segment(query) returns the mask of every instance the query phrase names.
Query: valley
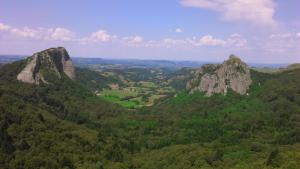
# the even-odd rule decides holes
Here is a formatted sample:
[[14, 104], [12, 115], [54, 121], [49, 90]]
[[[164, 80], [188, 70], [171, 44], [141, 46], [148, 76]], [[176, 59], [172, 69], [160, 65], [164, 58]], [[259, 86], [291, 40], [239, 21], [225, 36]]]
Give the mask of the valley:
[[102, 75], [108, 79], [112, 79], [115, 78], [116, 83], [108, 84], [108, 87], [101, 90], [95, 91], [95, 94], [105, 100], [113, 102], [121, 105], [128, 108], [139, 108], [145, 106], [152, 106], [157, 100], [169, 97], [175, 93], [175, 90], [171, 87], [167, 85], [167, 78], [165, 74], [164, 70], [160, 69], [146, 68], [129, 68], [125, 69], [113, 69], [115, 70], [108, 69], [100, 71], [99, 74]]
[[300, 0], [136, 0], [132, 1], [116, 0], [90, 0], [86, 1], [58, 0], [0, 0], [0, 169], [300, 169]]
[[186, 67], [171, 70], [167, 68], [126, 66], [120, 68], [120, 65], [100, 69], [96, 66], [77, 67], [72, 64], [72, 60], [65, 49], [60, 47], [48, 49], [37, 53], [26, 59], [4, 64], [0, 69], [0, 136], [1, 140], [0, 155], [0, 164], [4, 169], [17, 168], [47, 168], [51, 169], [60, 168], [92, 168], [118, 169], [123, 168], [155, 169], [160, 168], [185, 169], [208, 168], [296, 168], [300, 166], [299, 157], [300, 128], [299, 124], [300, 102], [300, 69], [293, 65], [281, 71], [270, 73], [264, 73], [251, 68], [244, 62], [236, 56], [231, 56], [221, 64], [207, 64], [198, 68]]
[[[95, 76], [100, 76], [105, 79], [105, 84], [106, 85], [92, 88], [91, 89], [94, 93], [101, 98], [107, 101], [113, 102], [130, 109], [140, 108], [146, 106], [151, 106], [159, 101], [173, 96], [176, 92], [174, 86], [177, 82], [176, 81], [177, 75], [179, 78], [178, 72], [183, 71], [180, 69], [156, 68], [150, 67], [137, 67], [133, 65], [124, 67], [117, 65], [113, 69], [112, 66], [99, 68], [97, 65], [90, 65], [85, 67], [80, 67], [96, 72]], [[98, 83], [93, 79], [86, 79], [84, 83]]]

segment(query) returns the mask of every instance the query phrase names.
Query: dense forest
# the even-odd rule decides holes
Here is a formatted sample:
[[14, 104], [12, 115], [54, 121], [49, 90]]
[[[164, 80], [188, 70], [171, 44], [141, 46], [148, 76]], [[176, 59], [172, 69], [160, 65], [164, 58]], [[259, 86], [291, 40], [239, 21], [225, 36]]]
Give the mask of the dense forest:
[[[225, 96], [219, 93], [207, 98], [204, 93], [198, 92], [190, 94], [186, 91], [179, 90], [174, 97], [164, 99], [150, 107], [144, 107], [137, 109], [127, 109], [121, 106], [106, 101], [95, 95], [90, 89], [106, 87], [106, 83], [101, 82], [116, 79], [107, 79], [90, 70], [77, 69], [78, 81], [73, 81], [65, 77], [55, 83], [36, 85], [23, 83], [16, 80], [17, 75], [25, 65], [24, 60], [1, 66], [0, 73], [0, 168], [7, 169], [31, 169], [42, 168], [53, 169], [57, 168], [124, 169], [187, 169], [210, 168], [286, 168], [295, 169], [300, 167], [300, 69], [288, 70], [271, 74], [263, 73], [251, 70], [252, 83], [248, 95], [240, 95], [231, 91]], [[184, 85], [179, 80], [172, 83], [178, 89], [182, 89]], [[95, 78], [96, 84], [87, 83], [86, 79]]]

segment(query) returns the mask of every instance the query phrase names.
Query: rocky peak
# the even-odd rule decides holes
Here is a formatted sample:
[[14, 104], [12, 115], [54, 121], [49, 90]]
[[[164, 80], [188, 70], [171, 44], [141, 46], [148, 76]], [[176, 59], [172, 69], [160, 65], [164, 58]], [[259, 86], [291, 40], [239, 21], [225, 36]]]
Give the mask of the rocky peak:
[[49, 83], [54, 80], [57, 79], [61, 79], [62, 76], [65, 75], [74, 81], [75, 77], [75, 69], [71, 59], [68, 53], [65, 48], [61, 47], [57, 47], [59, 48], [51, 48], [34, 54], [30, 57], [26, 59], [27, 63], [23, 70], [17, 75], [17, 79], [19, 80], [27, 83], [38, 84], [42, 82], [45, 83]]
[[206, 96], [210, 96], [215, 93], [222, 93], [226, 95], [229, 89], [230, 89], [240, 94], [246, 94], [247, 90], [248, 90], [251, 83], [250, 70], [247, 64], [245, 63], [239, 58], [233, 55], [231, 55], [228, 60], [224, 61], [223, 64], [210, 64], [204, 65], [199, 69], [195, 72], [195, 77], [188, 82], [186, 88], [191, 92], [197, 91], [206, 92]]
[[300, 67], [300, 63], [296, 63], [288, 65], [287, 69], [290, 70], [295, 69], [299, 69]]

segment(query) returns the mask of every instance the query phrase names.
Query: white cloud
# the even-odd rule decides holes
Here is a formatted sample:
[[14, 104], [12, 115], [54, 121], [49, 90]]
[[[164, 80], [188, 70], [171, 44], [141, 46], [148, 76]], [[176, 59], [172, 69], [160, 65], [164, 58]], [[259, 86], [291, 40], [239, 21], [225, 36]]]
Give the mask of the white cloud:
[[182, 40], [178, 40], [170, 38], [166, 38], [162, 40], [163, 42], [164, 43], [168, 45], [177, 45], [182, 42], [184, 42]]
[[147, 42], [145, 46], [148, 47], [168, 47], [168, 48], [176, 46], [177, 47], [186, 47], [184, 48], [198, 47], [213, 46], [218, 47], [216, 46], [223, 47], [231, 47], [241, 49], [241, 48], [245, 48], [247, 43], [247, 40], [242, 37], [241, 35], [237, 34], [231, 34], [227, 39], [223, 39], [217, 38], [211, 35], [205, 35], [199, 38], [195, 37], [182, 39], [166, 38], [163, 39], [159, 41], [156, 41], [152, 40]]
[[296, 38], [300, 37], [300, 33], [280, 33], [276, 34], [271, 34], [270, 37], [272, 39], [283, 39]]
[[204, 36], [200, 39], [199, 44], [201, 46], [223, 46], [227, 43], [224, 40], [215, 38], [213, 36], [209, 35], [206, 35]]
[[248, 41], [239, 34], [235, 33], [236, 34], [233, 34], [227, 39], [226, 44], [228, 46], [232, 46], [240, 48], [242, 48], [246, 47], [247, 42]]
[[157, 47], [158, 42], [153, 40], [150, 40], [146, 42], [145, 47]]
[[159, 46], [163, 46], [170, 47], [173, 46], [182, 46], [180, 47], [188, 46], [192, 47], [196, 46], [200, 46], [198, 41], [195, 37], [193, 38], [177, 39], [169, 38], [165, 38], [161, 40], [162, 45]]
[[122, 39], [124, 43], [130, 46], [140, 46], [144, 41], [144, 39], [140, 36], [131, 36], [129, 37], [123, 37]]
[[5, 24], [1, 23], [0, 24], [0, 30], [5, 31], [16, 37], [26, 38], [39, 39], [47, 40], [64, 41], [68, 41], [75, 40], [75, 33], [65, 28], [59, 28], [61, 27], [55, 28], [39, 28], [33, 29], [26, 26], [22, 28], [15, 28]]
[[75, 33], [65, 28], [55, 28], [52, 33], [51, 32], [50, 38], [54, 40], [67, 41], [69, 41], [74, 40], [75, 36]]
[[282, 33], [280, 34], [272, 34], [271, 33], [270, 38], [275, 39], [288, 38], [292, 36], [292, 34], [290, 33]]
[[143, 38], [139, 36], [135, 36], [132, 40], [132, 43], [139, 43], [143, 42]]
[[134, 43], [132, 44], [142, 43], [143, 42], [143, 38], [140, 36], [134, 36], [130, 37], [125, 37], [122, 39], [128, 43]]
[[107, 31], [100, 29], [99, 30], [95, 32], [90, 35], [89, 40], [96, 42], [98, 41], [103, 42], [107, 42], [112, 41], [112, 40], [117, 38], [117, 36], [108, 34]]
[[53, 28], [45, 28], [41, 27], [37, 28], [30, 28], [26, 26], [21, 28], [12, 27], [3, 23], [0, 23], [0, 31], [5, 31], [7, 34], [12, 36], [16, 38], [28, 38], [37, 40], [58, 41], [68, 41], [77, 42], [81, 44], [84, 44], [100, 42], [114, 42], [112, 41], [119, 43], [125, 42], [131, 45], [135, 45], [143, 43], [144, 39], [140, 36], [131, 36], [118, 38], [116, 35], [112, 35], [106, 32], [108, 31], [101, 29], [100, 29], [95, 32], [91, 33], [89, 36], [79, 37], [76, 36], [76, 33], [66, 28], [61, 27]]
[[184, 47], [193, 46], [191, 45], [186, 45], [189, 43], [188, 39], [180, 39], [168, 38], [164, 38], [160, 40], [151, 40], [146, 42], [144, 46], [147, 47], [153, 47], [166, 48], [164, 47], [170, 48], [175, 46], [178, 47]]
[[39, 36], [40, 34], [38, 30], [31, 29], [27, 27], [25, 27], [21, 29], [15, 28], [10, 29], [10, 32], [15, 35], [18, 36], [28, 38], [39, 38]]
[[11, 26], [1, 23], [0, 24], [0, 31], [8, 31], [11, 27]]
[[261, 42], [260, 46], [266, 51], [275, 53], [277, 52], [282, 53], [289, 52], [297, 50], [299, 50], [299, 46], [300, 42], [299, 33], [295, 33], [287, 32], [289, 33], [285, 33], [271, 34], [267, 40], [262, 42]]
[[[223, 47], [225, 46], [232, 47], [236, 47], [240, 48], [245, 46], [247, 41], [238, 34], [232, 34], [228, 39], [223, 39], [217, 38], [211, 35], [206, 35], [199, 38], [194, 37], [190, 38], [177, 39], [171, 38], [164, 38], [160, 40], [154, 40], [144, 41], [143, 37], [137, 35], [131, 36], [119, 37], [115, 35], [109, 34], [106, 30], [100, 29], [97, 31], [90, 34], [89, 36], [77, 37], [76, 33], [66, 28], [59, 27], [55, 28], [37, 28], [33, 29], [28, 27], [18, 28], [14, 28], [8, 25], [1, 23], [0, 26], [0, 30], [1, 30], [18, 38], [28, 38], [36, 40], [55, 41], [69, 41], [81, 44], [86, 44], [102, 42], [104, 43], [112, 42], [130, 46], [149, 47], [165, 47], [169, 48], [174, 46], [179, 47], [189, 48], [203, 46], [219, 46]], [[182, 32], [181, 28], [177, 28], [174, 32]]]
[[223, 19], [227, 21], [246, 21], [257, 24], [268, 25], [275, 25], [276, 23], [273, 17], [275, 13], [275, 3], [271, 0], [181, 0], [180, 2], [182, 5], [190, 7], [203, 8], [209, 9], [221, 13]]
[[177, 33], [182, 33], [184, 31], [180, 28], [176, 28], [175, 31]]

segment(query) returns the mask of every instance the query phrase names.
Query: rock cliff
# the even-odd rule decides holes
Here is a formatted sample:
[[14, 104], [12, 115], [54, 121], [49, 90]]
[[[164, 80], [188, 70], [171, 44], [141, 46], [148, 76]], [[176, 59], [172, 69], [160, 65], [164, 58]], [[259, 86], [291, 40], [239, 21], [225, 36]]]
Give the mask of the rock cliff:
[[61, 79], [62, 76], [65, 75], [74, 81], [75, 77], [75, 68], [69, 55], [65, 48], [61, 47], [57, 47], [59, 48], [51, 48], [34, 54], [31, 57], [27, 58], [27, 63], [23, 70], [17, 75], [17, 79], [23, 82], [35, 84], [46, 83], [50, 83], [54, 80], [57, 79]]
[[229, 59], [222, 64], [208, 64], [203, 66], [195, 72], [195, 77], [193, 78], [187, 83], [186, 88], [191, 92], [198, 91], [205, 92], [208, 97], [215, 93], [223, 93], [225, 96], [230, 88], [231, 89], [236, 92], [240, 94], [246, 94], [247, 90], [248, 90], [251, 83], [250, 70], [247, 64], [241, 61], [242, 60], [232, 54]]
[[300, 69], [300, 63], [296, 63], [288, 65], [287, 70]]

